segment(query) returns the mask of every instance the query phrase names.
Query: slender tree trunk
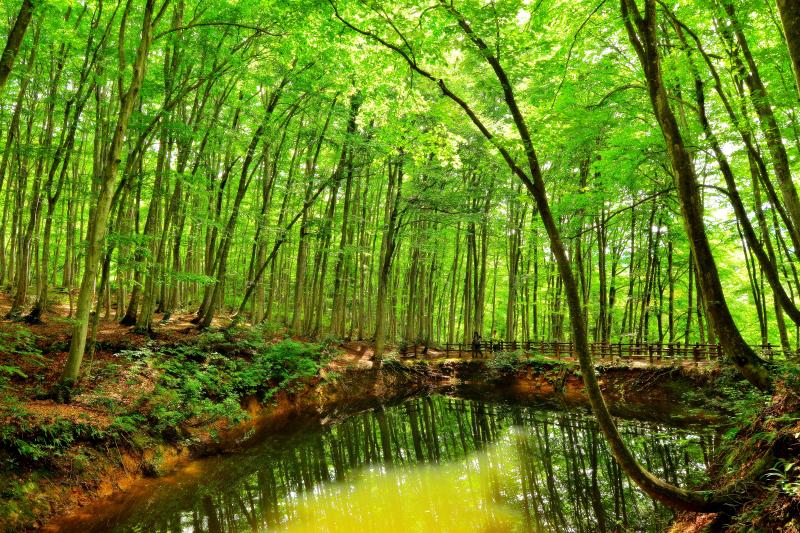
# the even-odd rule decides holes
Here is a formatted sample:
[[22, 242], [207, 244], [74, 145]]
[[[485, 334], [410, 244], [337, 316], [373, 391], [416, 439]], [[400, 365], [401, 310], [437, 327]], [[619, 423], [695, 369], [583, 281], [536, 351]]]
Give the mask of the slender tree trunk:
[[[69, 354], [62, 377], [65, 386], [69, 387], [78, 379], [81, 362], [83, 358], [97, 274], [97, 268], [106, 231], [106, 226], [114, 190], [114, 184], [129, 120], [144, 78], [147, 56], [152, 39], [154, 0], [146, 0], [140, 40], [133, 65], [133, 72], [130, 84], [126, 91], [120, 93], [120, 107], [114, 132], [99, 174], [99, 187], [97, 199], [91, 214], [87, 230], [87, 245], [85, 257], [85, 268], [79, 295]], [[120, 37], [120, 62], [124, 57], [124, 33], [130, 6], [129, 2], [121, 24]], [[124, 70], [124, 64], [120, 64], [120, 75]], [[118, 85], [122, 86], [122, 77]]]
[[596, 218], [595, 223], [595, 227], [597, 236], [598, 258], [598, 277], [599, 305], [597, 323], [595, 334], [595, 341], [604, 344], [609, 342], [607, 326], [609, 322], [608, 317], [609, 312], [608, 305], [607, 269], [606, 262], [607, 232], [605, 225], [605, 213], [601, 210], [601, 215]]
[[691, 158], [684, 145], [677, 121], [670, 106], [666, 89], [663, 83], [655, 33], [655, 0], [647, 0], [644, 18], [633, 0], [621, 0], [623, 16], [630, 40], [638, 55], [646, 76], [652, 106], [662, 130], [674, 171], [685, 229], [690, 240], [703, 299], [709, 318], [727, 356], [746, 378], [757, 387], [764, 389], [770, 388], [771, 380], [764, 363], [744, 340], [729, 311], [722, 288], [715, 262], [705, 230], [699, 188]]
[[450, 288], [449, 302], [448, 325], [447, 342], [451, 344], [455, 342], [456, 334], [456, 318], [457, 280], [457, 274], [459, 265], [460, 245], [461, 236], [460, 235], [460, 220], [456, 226], [455, 241], [455, 246], [452, 266], [450, 274], [451, 279]]
[[33, 0], [23, 0], [20, 10], [10, 31], [0, 60], [0, 91], [4, 87], [13, 67], [18, 51], [32, 17], [34, 7]]
[[223, 297], [223, 288], [227, 271], [228, 258], [242, 201], [248, 189], [253, 177], [250, 170], [257, 146], [266, 130], [267, 120], [265, 119], [259, 126], [252, 137], [243, 162], [237, 191], [232, 205], [231, 212], [224, 230], [216, 256], [217, 267], [209, 304], [198, 322], [201, 328], [208, 328], [211, 324], [217, 308], [219, 307]]
[[393, 258], [396, 246], [396, 235], [400, 220], [399, 206], [402, 195], [403, 172], [402, 155], [401, 160], [388, 163], [388, 170], [389, 184], [387, 190], [383, 237], [381, 245], [380, 261], [378, 275], [378, 284], [375, 319], [375, 355], [378, 359], [383, 355], [386, 341], [386, 321], [387, 317], [386, 306], [388, 295], [389, 278], [391, 273]]
[[780, 15], [790, 57], [791, 57], [794, 75], [798, 93], [798, 97], [800, 97], [800, 3], [795, 0], [777, 0], [777, 4]]
[[[356, 133], [356, 121], [359, 108], [361, 104], [361, 96], [357, 94], [350, 99], [350, 112], [344, 145], [347, 149], [347, 156], [345, 176], [345, 193], [339, 247], [334, 268], [334, 282], [332, 303], [331, 332], [339, 338], [344, 337], [346, 317], [346, 303], [347, 272], [350, 259], [349, 247], [352, 243], [352, 233], [350, 229], [351, 221], [352, 188], [354, 171], [353, 167], [354, 163], [355, 150], [353, 146], [354, 141], [353, 137]], [[345, 165], [344, 157], [339, 164]]]

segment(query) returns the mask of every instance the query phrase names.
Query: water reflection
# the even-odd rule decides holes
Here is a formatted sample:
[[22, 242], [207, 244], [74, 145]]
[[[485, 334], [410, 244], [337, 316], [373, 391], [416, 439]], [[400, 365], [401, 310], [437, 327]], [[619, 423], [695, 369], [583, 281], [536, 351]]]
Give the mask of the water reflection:
[[[80, 531], [193, 531], [214, 533], [248, 531], [325, 532], [401, 532], [468, 532], [664, 530], [672, 514], [634, 488], [612, 459], [592, 417], [586, 413], [486, 403], [433, 395], [351, 417], [331, 427], [303, 431], [289, 438], [273, 439], [238, 455], [205, 462], [200, 472], [159, 483], [146, 498], [133, 498], [109, 515], [76, 525]], [[714, 435], [701, 429], [685, 430], [629, 420], [621, 423], [621, 430], [639, 460], [655, 473], [678, 485], [699, 480], [714, 446]]]

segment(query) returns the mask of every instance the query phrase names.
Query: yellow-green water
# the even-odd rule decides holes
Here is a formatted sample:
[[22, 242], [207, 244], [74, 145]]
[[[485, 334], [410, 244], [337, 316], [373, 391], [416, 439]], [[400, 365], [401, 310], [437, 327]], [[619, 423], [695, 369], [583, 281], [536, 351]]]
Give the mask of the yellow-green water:
[[[491, 533], [557, 531], [664, 531], [672, 514], [639, 492], [616, 466], [590, 413], [533, 406], [518, 406], [433, 395], [354, 415], [330, 426], [306, 425], [286, 434], [270, 436], [241, 453], [194, 462], [176, 474], [137, 486], [128, 492], [53, 525], [55, 530], [80, 533], [107, 532], [189, 532], [226, 533], [274, 531], [284, 533], [407, 533], [468, 532]], [[700, 479], [716, 441], [708, 428], [680, 429], [659, 424], [620, 420], [619, 426], [634, 455], [656, 474], [680, 486]]]
[[383, 533], [409, 532], [452, 533], [470, 532], [501, 533], [532, 530], [520, 508], [505, 501], [519, 495], [519, 459], [511, 437], [491, 445], [487, 450], [472, 454], [460, 461], [438, 465], [425, 465], [412, 469], [367, 468], [358, 472], [347, 482], [321, 484], [305, 495], [288, 501], [284, 511], [288, 520], [276, 530], [288, 533], [350, 533], [360, 531]]

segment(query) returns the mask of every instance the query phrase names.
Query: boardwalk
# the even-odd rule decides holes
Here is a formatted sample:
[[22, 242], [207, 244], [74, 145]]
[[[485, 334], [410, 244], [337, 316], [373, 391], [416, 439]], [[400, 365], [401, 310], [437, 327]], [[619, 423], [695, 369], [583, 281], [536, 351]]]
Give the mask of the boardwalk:
[[[724, 358], [720, 344], [649, 343], [621, 343], [589, 343], [590, 352], [595, 361], [637, 361], [646, 362], [653, 365], [689, 362], [698, 364], [711, 362]], [[537, 355], [559, 359], [570, 359], [576, 356], [573, 342], [537, 341], [483, 341], [479, 343], [445, 343], [441, 350], [431, 350], [431, 356], [440, 354], [446, 357], [470, 358], [487, 358], [503, 352], [520, 352], [530, 355]], [[754, 347], [762, 357], [771, 361], [777, 355], [782, 354], [782, 349], [768, 344]], [[408, 346], [403, 355], [410, 357], [425, 357], [429, 352], [421, 345]]]

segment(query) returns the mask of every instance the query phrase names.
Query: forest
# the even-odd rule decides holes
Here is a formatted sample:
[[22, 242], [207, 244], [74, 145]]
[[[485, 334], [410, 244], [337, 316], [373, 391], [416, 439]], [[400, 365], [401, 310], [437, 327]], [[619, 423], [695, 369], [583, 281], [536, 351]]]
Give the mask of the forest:
[[[424, 457], [416, 440], [417, 461], [451, 467], [473, 452], [510, 475], [527, 503], [509, 523], [501, 513], [442, 531], [748, 530], [797, 530], [800, 526], [800, 198], [795, 181], [800, 175], [800, 1], [778, 0], [0, 0], [0, 231], [0, 530], [39, 526], [76, 508], [64, 489], [45, 488], [47, 478], [78, 485], [92, 503], [103, 490], [86, 483], [130, 469], [120, 457], [136, 457], [138, 478], [167, 475], [150, 458], [191, 449], [190, 441], [218, 441], [258, 419], [272, 401], [304, 406], [297, 390], [380, 378], [395, 422], [390, 428], [381, 405], [370, 415], [378, 426], [376, 462], [402, 464], [413, 452], [396, 438], [415, 424], [416, 406], [438, 401], [429, 451], [461, 432], [462, 453]], [[338, 449], [287, 440], [302, 457], [322, 457], [317, 475], [278, 473], [257, 468], [260, 514], [222, 503], [177, 501], [185, 515], [100, 525], [96, 530], [237, 531], [291, 527], [302, 513], [286, 497], [344, 478]], [[556, 414], [502, 414], [490, 402], [492, 438], [467, 446], [463, 433], [484, 404], [464, 404], [460, 392], [422, 393], [399, 408], [400, 388], [458, 376], [461, 371], [498, 389], [538, 373], [571, 407]], [[672, 395], [717, 432], [676, 424], [654, 428]], [[578, 420], [581, 468], [565, 443], [553, 457], [572, 473], [565, 478], [540, 438], [559, 439]], [[309, 441], [370, 447], [367, 436], [343, 444], [333, 436], [359, 420], [319, 414], [321, 424], [335, 424]], [[519, 432], [537, 440], [512, 467], [492, 455], [489, 444], [520, 449]], [[635, 416], [619, 412], [651, 387], [655, 392]], [[88, 531], [79, 520], [63, 522], [52, 531]], [[677, 444], [643, 444], [664, 435], [684, 435]], [[572, 412], [570, 389], [580, 390], [582, 412]], [[322, 504], [315, 512], [338, 524], [335, 513]], [[552, 500], [559, 493], [570, 501], [554, 512]], [[112, 441], [118, 456], [98, 458]], [[251, 483], [238, 479], [238, 502]], [[350, 468], [372, 464], [368, 453]], [[464, 360], [480, 363], [480, 378]], [[283, 466], [283, 452], [267, 454]], [[343, 402], [340, 391], [324, 401]]]

